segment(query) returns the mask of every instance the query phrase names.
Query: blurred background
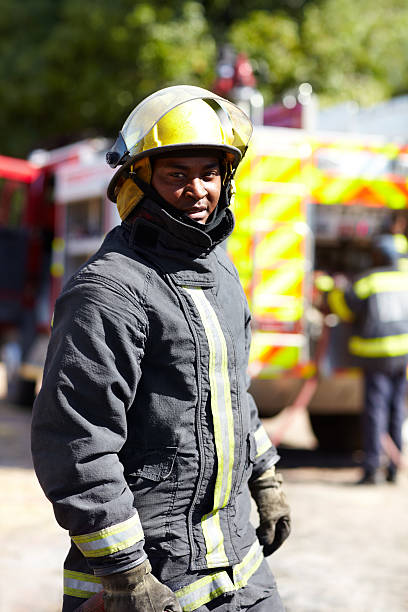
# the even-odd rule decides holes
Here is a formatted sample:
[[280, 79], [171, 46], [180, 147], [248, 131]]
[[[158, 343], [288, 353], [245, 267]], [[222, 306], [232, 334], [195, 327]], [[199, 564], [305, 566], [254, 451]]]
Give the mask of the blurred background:
[[[187, 83], [212, 89], [217, 79], [225, 80], [221, 88], [227, 92], [232, 74], [227, 57], [229, 48], [248, 57], [266, 106], [285, 100], [288, 105], [296, 103], [295, 92], [302, 81], [310, 83], [322, 107], [344, 104], [350, 108], [354, 117], [360, 107], [369, 107], [407, 93], [408, 69], [406, 59], [408, 51], [407, 31], [408, 7], [398, 0], [359, 1], [341, 0], [243, 0], [239, 3], [226, 0], [185, 1], [181, 0], [155, 1], [118, 0], [114, 3], [102, 0], [27, 0], [23, 3], [1, 0], [0, 37], [1, 116], [2, 154], [25, 157], [35, 148], [54, 148], [90, 136], [114, 137], [130, 110], [147, 95], [158, 89], [172, 84]], [[338, 119], [325, 127], [339, 127]], [[249, 77], [243, 68], [240, 78]], [[398, 135], [408, 128], [400, 125]]]
[[[251, 386], [267, 430], [278, 449], [294, 510], [295, 535], [271, 561], [288, 611], [401, 612], [408, 609], [404, 577], [408, 569], [408, 553], [399, 546], [405, 536], [408, 481], [405, 456], [397, 456], [402, 469], [398, 488], [383, 485], [374, 491], [358, 491], [348, 486], [356, 479], [361, 460], [362, 376], [346, 346], [351, 329], [328, 309], [326, 295], [335, 286], [341, 288], [371, 265], [371, 245], [380, 233], [399, 235], [401, 270], [407, 260], [408, 178], [408, 3], [398, 0], [247, 0], [157, 1], [27, 0], [23, 3], [0, 0], [0, 486], [5, 556], [0, 562], [0, 610], [40, 612], [59, 609], [60, 569], [65, 552], [65, 537], [58, 529], [33, 475], [29, 450], [30, 407], [40, 386], [53, 306], [65, 281], [98, 247], [107, 231], [120, 221], [114, 205], [106, 199], [106, 188], [113, 171], [105, 164], [105, 154], [131, 110], [148, 94], [172, 84], [189, 84], [207, 88], [241, 105], [255, 125], [253, 141], [237, 173], [236, 230], [226, 245], [239, 273], [253, 313], [253, 343], [250, 361]], [[384, 460], [396, 452], [388, 438], [383, 438]], [[26, 590], [17, 587], [22, 572], [30, 576]], [[386, 554], [387, 570], [378, 562], [378, 547]], [[22, 544], [29, 537], [36, 542], [28, 551]], [[387, 577], [379, 589], [381, 571]]]

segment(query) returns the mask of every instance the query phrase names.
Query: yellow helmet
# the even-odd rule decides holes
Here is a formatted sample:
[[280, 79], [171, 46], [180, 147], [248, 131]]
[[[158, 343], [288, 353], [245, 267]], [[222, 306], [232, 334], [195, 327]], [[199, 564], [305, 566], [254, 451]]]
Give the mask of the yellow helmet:
[[131, 113], [125, 122], [113, 147], [107, 154], [107, 162], [113, 168], [120, 167], [112, 179], [108, 187], [108, 197], [115, 203], [118, 189], [136, 161], [142, 158], [183, 149], [215, 149], [222, 152], [231, 169], [230, 179], [245, 153], [252, 131], [252, 125], [246, 114], [234, 104], [207, 90], [193, 86], [180, 85], [166, 88], [156, 92], [141, 102]]

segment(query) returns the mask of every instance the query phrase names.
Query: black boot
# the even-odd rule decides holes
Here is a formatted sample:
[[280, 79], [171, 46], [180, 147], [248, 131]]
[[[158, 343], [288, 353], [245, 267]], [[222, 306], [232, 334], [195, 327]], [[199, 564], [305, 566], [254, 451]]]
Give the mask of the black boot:
[[397, 479], [397, 471], [396, 467], [392, 466], [390, 466], [387, 468], [386, 477], [386, 481], [390, 483], [396, 483]]
[[364, 470], [363, 476], [361, 478], [356, 484], [359, 485], [375, 485], [379, 484], [384, 481], [383, 480], [379, 471], [380, 470]]

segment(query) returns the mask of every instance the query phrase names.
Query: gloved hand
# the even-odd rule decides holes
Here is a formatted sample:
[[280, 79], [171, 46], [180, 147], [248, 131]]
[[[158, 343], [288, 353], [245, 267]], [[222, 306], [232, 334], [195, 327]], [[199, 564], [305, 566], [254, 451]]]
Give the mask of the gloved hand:
[[256, 503], [258, 510], [260, 522], [257, 532], [258, 539], [263, 547], [263, 552], [265, 557], [270, 555], [279, 548], [289, 535], [291, 530], [290, 509], [284, 493], [282, 489], [282, 475], [275, 473], [274, 467], [267, 470], [260, 476], [249, 484], [251, 494]]
[[151, 563], [147, 560], [136, 567], [124, 572], [109, 575], [101, 577], [102, 584], [105, 592], [103, 598], [106, 612], [182, 612], [181, 607], [175, 595], [169, 588], [158, 581], [151, 573]]

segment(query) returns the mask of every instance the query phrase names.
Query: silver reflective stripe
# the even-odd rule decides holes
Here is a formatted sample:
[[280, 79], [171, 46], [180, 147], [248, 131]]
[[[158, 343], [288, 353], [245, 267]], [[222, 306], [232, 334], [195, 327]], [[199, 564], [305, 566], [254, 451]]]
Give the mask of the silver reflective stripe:
[[175, 593], [184, 612], [191, 612], [219, 596], [224, 593], [235, 591], [235, 587], [229, 576], [224, 570], [215, 574], [203, 577], [192, 584], [179, 590]]
[[233, 567], [233, 583], [226, 571], [217, 572], [199, 579], [193, 583], [176, 591], [175, 593], [184, 612], [192, 612], [221, 595], [221, 594], [235, 591], [241, 588], [247, 584], [250, 578], [257, 570], [264, 559], [261, 547], [257, 539], [252, 545], [242, 561], [242, 562]]
[[101, 591], [102, 589], [101, 579], [90, 574], [68, 570], [64, 570], [64, 594], [71, 596], [87, 599], [96, 593]]
[[261, 424], [255, 432], [254, 436], [256, 443], [256, 458], [258, 458], [267, 451], [271, 448], [272, 444], [270, 439], [265, 429], [262, 424]]
[[224, 537], [221, 529], [219, 512], [220, 508], [225, 507], [229, 500], [231, 492], [234, 457], [234, 430], [228, 369], [228, 358], [226, 341], [216, 314], [201, 288], [193, 288], [183, 287], [193, 300], [203, 324], [209, 347], [209, 374], [211, 398], [211, 408], [213, 420], [215, 445], [217, 458], [217, 473], [214, 494], [213, 510], [202, 517], [201, 523], [207, 551], [206, 558], [208, 568], [222, 566], [229, 563], [224, 548]]
[[143, 530], [137, 513], [126, 521], [122, 522], [99, 531], [83, 535], [76, 536], [72, 536], [72, 539], [85, 557], [98, 557], [105, 556], [132, 546], [144, 538]]
[[233, 575], [235, 587], [238, 589], [246, 585], [249, 579], [259, 567], [263, 560], [263, 553], [260, 545], [258, 541], [255, 541], [241, 563], [233, 567]]

